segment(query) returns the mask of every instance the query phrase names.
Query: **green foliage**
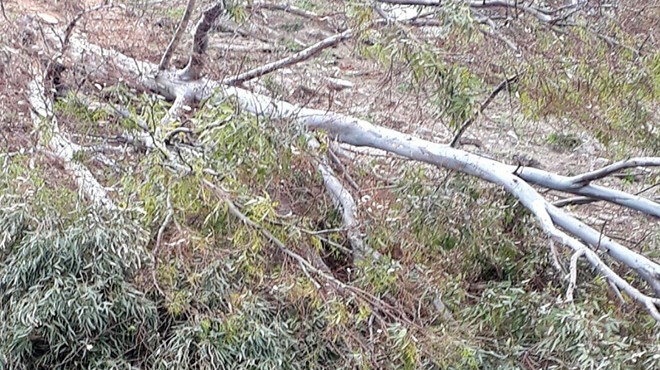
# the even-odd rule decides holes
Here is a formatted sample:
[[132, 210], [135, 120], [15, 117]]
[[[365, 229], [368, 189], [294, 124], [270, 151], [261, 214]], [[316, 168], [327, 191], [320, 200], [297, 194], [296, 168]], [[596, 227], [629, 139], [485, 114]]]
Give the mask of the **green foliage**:
[[225, 4], [227, 8], [227, 11], [232, 20], [239, 22], [243, 22], [247, 20], [249, 16], [249, 13], [245, 7], [245, 2], [238, 0], [225, 0]]
[[[86, 202], [48, 171], [50, 166], [22, 155], [3, 159], [0, 191], [0, 368], [179, 369], [470, 369], [571, 368], [657, 369], [660, 334], [651, 319], [602, 296], [608, 284], [581, 268], [577, 300], [571, 305], [562, 302], [566, 282], [550, 267], [546, 240], [531, 226], [531, 218], [517, 201], [496, 188], [463, 176], [429, 167], [406, 165], [397, 184], [363, 192], [381, 196], [375, 205], [359, 205], [365, 241], [384, 256], [355, 265], [344, 231], [318, 232], [341, 226], [341, 214], [324, 194], [303, 137], [296, 129], [284, 130], [278, 121], [257, 120], [237, 110], [233, 101], [211, 98], [184, 119], [159, 128], [159, 140], [183, 125], [190, 130], [173, 136], [171, 148], [186, 169], [172, 172], [161, 152], [138, 153], [117, 183], [105, 179], [122, 211], [112, 215], [82, 206]], [[443, 120], [454, 129], [473, 115], [494, 74], [484, 70], [495, 64], [525, 72], [517, 90], [524, 113], [535, 119], [565, 118], [608, 143], [630, 138], [656, 152], [660, 138], [652, 119], [660, 88], [660, 53], [638, 56], [630, 50], [615, 51], [579, 25], [559, 35], [534, 25], [517, 28], [518, 17], [498, 31], [530, 36], [534, 41], [518, 44], [539, 49], [520, 58], [488, 48], [481, 55], [474, 50], [494, 44], [480, 35], [487, 25], [476, 23], [464, 1], [449, 1], [434, 14], [440, 24], [430, 37], [400, 24], [370, 27], [375, 14], [365, 1], [350, 1], [347, 22], [355, 31], [359, 50], [402, 79], [394, 81], [399, 93], [429, 97]], [[305, 257], [315, 251], [340, 284], [333, 283], [284, 254], [258, 231], [229, 216], [224, 200], [205, 185], [208, 180], [222, 188], [249, 218]], [[125, 107], [155, 129], [171, 105], [163, 99], [119, 86], [101, 90], [100, 97]], [[58, 100], [55, 112], [78, 129], [100, 129], [110, 117], [70, 97]], [[582, 144], [576, 134], [556, 132], [545, 138], [550, 146], [568, 151]], [[360, 185], [373, 183], [369, 170], [356, 163], [348, 169]], [[272, 77], [266, 75], [261, 81], [275, 97], [290, 93]], [[306, 22], [294, 21], [272, 25], [288, 34], [306, 28]], [[238, 22], [247, 19], [246, 8], [231, 0], [229, 15]], [[297, 6], [327, 14], [326, 3], [299, 0]], [[454, 320], [448, 319], [432, 305], [439, 292]], [[317, 132], [321, 147], [315, 154], [326, 154], [328, 137]], [[286, 34], [281, 41], [291, 51], [301, 47]], [[113, 128], [136, 130], [135, 123], [125, 119]], [[168, 8], [168, 15], [178, 21], [183, 8]], [[610, 31], [625, 42], [632, 41], [612, 26]], [[655, 249], [653, 236], [639, 248]], [[164, 231], [156, 252], [156, 236], [162, 226]], [[149, 247], [160, 263], [151, 265]], [[164, 228], [163, 219], [172, 212], [171, 222]], [[6, 194], [24, 193], [27, 201]]]
[[623, 141], [648, 148], [657, 153], [659, 149], [660, 135], [654, 128], [653, 119], [654, 105], [660, 97], [657, 81], [659, 72], [657, 53], [641, 57], [634, 54], [622, 47], [612, 50], [612, 46], [594, 34], [588, 24], [576, 28], [576, 32], [558, 42], [541, 30], [537, 30], [540, 41], [539, 48], [530, 60], [528, 73], [523, 77], [520, 102], [530, 118], [553, 117], [565, 118], [585, 128], [606, 144], [612, 141]]
[[121, 216], [105, 217], [93, 213], [77, 214], [74, 218], [62, 219], [54, 211], [39, 221], [30, 215], [28, 204], [20, 208], [6, 206], [7, 199], [3, 199], [0, 215], [0, 226], [5, 232], [0, 249], [4, 255], [0, 269], [0, 361], [4, 369], [32, 369], [57, 365], [61, 368], [131, 368], [128, 364], [132, 356], [154, 345], [158, 317], [155, 305], [130, 282], [145, 261], [144, 246], [145, 234]]
[[628, 317], [620, 315], [612, 311], [603, 315], [596, 302], [572, 305], [555, 304], [547, 294], [517, 287], [507, 282], [490, 285], [482, 294], [479, 303], [468, 310], [466, 318], [476, 324], [480, 335], [507, 337], [508, 341], [503, 341], [496, 345], [487, 344], [481, 351], [481, 357], [488, 368], [515, 368], [522, 358], [527, 357], [543, 368], [552, 369], [565, 368], [566, 364], [582, 369], [596, 368], [621, 369], [654, 369], [659, 366], [657, 332], [645, 339], [630, 335], [630, 328], [638, 325]]
[[315, 11], [318, 6], [314, 1], [310, 0], [295, 0], [295, 5], [303, 9], [310, 11]]
[[[409, 39], [402, 31], [379, 35], [378, 41], [364, 49], [365, 55], [376, 60], [382, 64], [385, 69], [399, 68], [398, 64], [403, 64], [410, 79], [415, 86], [430, 91], [432, 101], [438, 108], [442, 116], [446, 118], [450, 127], [456, 130], [465, 120], [472, 117], [477, 106], [477, 97], [482, 85], [481, 80], [467, 68], [458, 64], [447, 62], [443, 57], [443, 53], [435, 48], [425, 44], [421, 44], [414, 39]], [[451, 16], [452, 23], [460, 22]]]
[[233, 301], [239, 305], [222, 317], [213, 316], [205, 318], [200, 317], [198, 321], [178, 324], [172, 329], [170, 337], [164, 341], [155, 353], [154, 369], [169, 369], [174, 367], [182, 369], [195, 368], [209, 369], [218, 368], [247, 369], [299, 369], [308, 368], [304, 360], [306, 354], [305, 347], [299, 344], [294, 335], [298, 324], [281, 316], [269, 302], [247, 292], [238, 296]]

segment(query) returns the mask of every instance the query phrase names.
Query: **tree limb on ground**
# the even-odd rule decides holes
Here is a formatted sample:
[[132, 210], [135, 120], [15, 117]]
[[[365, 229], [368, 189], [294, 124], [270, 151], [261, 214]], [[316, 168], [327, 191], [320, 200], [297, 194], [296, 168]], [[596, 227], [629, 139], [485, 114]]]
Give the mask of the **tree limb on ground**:
[[[107, 209], [115, 209], [114, 204], [108, 196], [104, 187], [96, 180], [91, 172], [82, 164], [73, 159], [81, 149], [79, 145], [73, 143], [60, 132], [57, 120], [53, 111], [53, 104], [49, 95], [46, 91], [42, 73], [37, 72], [34, 79], [28, 83], [28, 100], [31, 106], [31, 113], [34, 126], [40, 133], [41, 140], [46, 141], [45, 145], [51, 150], [64, 162], [65, 168], [73, 174], [80, 191], [90, 199], [92, 203]], [[45, 127], [40, 126], [45, 123]]]
[[[305, 129], [326, 131], [332, 138], [346, 144], [379, 149], [418, 161], [465, 173], [501, 186], [520, 201], [533, 215], [544, 232], [553, 240], [569, 248], [579, 256], [584, 256], [595, 269], [615, 286], [646, 308], [655, 319], [660, 321], [660, 298], [660, 265], [605, 236], [552, 205], [533, 188], [531, 184], [605, 200], [638, 210], [656, 217], [660, 216], [660, 205], [650, 200], [596, 185], [577, 183], [575, 179], [532, 168], [511, 166], [464, 151], [424, 140], [356, 118], [336, 113], [301, 107], [204, 78], [182, 81], [175, 73], [167, 72], [156, 74], [157, 66], [150, 63], [135, 60], [116, 51], [105, 50], [77, 37], [72, 43], [71, 50], [74, 62], [81, 62], [79, 56], [85, 53], [99, 56], [111, 63], [127, 77], [148, 89], [172, 99], [187, 95], [197, 101], [210, 99], [210, 105], [218, 97], [234, 97], [241, 108], [263, 118], [292, 120]], [[595, 247], [605, 251], [613, 258], [633, 270], [651, 286], [657, 297], [645, 294], [608, 267], [596, 252]]]
[[174, 34], [163, 55], [160, 61], [158, 69], [161, 70], [167, 69], [174, 52], [180, 41], [182, 35], [185, 31], [191, 15], [195, 4], [195, 0], [188, 0], [187, 6]]
[[249, 80], [263, 76], [276, 70], [296, 64], [309, 59], [317, 55], [323, 50], [334, 46], [352, 37], [352, 32], [350, 29], [339, 34], [334, 35], [323, 40], [303, 50], [283, 59], [270, 63], [261, 66], [232, 77], [227, 78], [223, 80], [223, 84], [228, 85], [240, 85]]
[[[560, 10], [540, 7], [533, 5], [533, 2], [500, 0], [474, 0], [465, 2], [472, 9], [476, 9], [497, 8], [519, 10], [532, 16], [545, 23], [554, 23], [567, 17], [564, 14], [556, 17], [550, 15]], [[377, 0], [378, 2], [387, 4], [396, 5], [421, 6], [426, 6], [441, 7], [447, 4], [447, 1], [433, 0]], [[561, 10], [567, 10], [565, 8]]]

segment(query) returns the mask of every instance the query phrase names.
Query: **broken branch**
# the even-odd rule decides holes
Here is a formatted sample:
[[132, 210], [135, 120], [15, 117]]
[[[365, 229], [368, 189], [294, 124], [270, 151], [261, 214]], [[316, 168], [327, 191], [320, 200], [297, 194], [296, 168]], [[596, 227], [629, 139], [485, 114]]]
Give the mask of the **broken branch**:
[[459, 144], [462, 136], [465, 132], [473, 123], [478, 115], [482, 114], [485, 110], [492, 102], [499, 93], [506, 88], [508, 90], [510, 89], [510, 85], [516, 82], [519, 78], [519, 74], [517, 74], [512, 77], [506, 79], [501, 82], [496, 87], [491, 93], [485, 101], [481, 104], [477, 115], [474, 116], [465, 121], [461, 126], [450, 144], [451, 147], [457, 147]]
[[219, 95], [221, 99], [232, 96], [241, 108], [262, 118], [292, 120], [305, 129], [326, 131], [330, 137], [349, 145], [379, 149], [414, 160], [461, 172], [501, 186], [520, 201], [522, 205], [530, 211], [543, 231], [554, 240], [576, 252], [584, 250], [584, 255], [597, 272], [613, 282], [620, 290], [645, 307], [656, 320], [660, 321], [659, 299], [643, 293], [608, 267], [597, 254], [581, 241], [593, 246], [600, 245], [611, 257], [632, 269], [651, 286], [656, 294], [660, 295], [660, 266], [649, 259], [619, 244], [548, 203], [530, 184], [536, 183], [551, 188], [566, 187], [566, 191], [602, 197], [609, 201], [653, 215], [660, 214], [659, 204], [619, 191], [590, 185], [577, 189], [564, 183], [569, 178], [532, 168], [519, 168], [464, 151], [428, 141], [356, 118], [336, 113], [302, 107], [237, 88], [223, 85], [215, 81], [204, 78], [192, 81], [182, 81], [171, 73], [153, 74], [139, 71], [154, 71], [158, 66], [130, 58], [118, 52], [109, 52], [93, 45], [80, 41], [75, 44], [80, 49], [73, 54], [80, 55], [84, 51], [90, 54], [101, 53], [121, 71], [132, 76], [145, 87], [173, 99], [187, 91], [197, 101], [211, 99]]
[[338, 34], [334, 35], [323, 40], [297, 53], [282, 59], [259, 67], [232, 77], [227, 78], [222, 81], [223, 84], [232, 86], [239, 85], [249, 80], [263, 76], [274, 71], [309, 59], [313, 57], [323, 50], [332, 47], [349, 38], [352, 37], [352, 32], [350, 29]]
[[225, 0], [221, 0], [203, 12], [202, 15], [195, 28], [192, 49], [188, 64], [186, 66], [179, 76], [183, 80], [194, 80], [199, 78], [203, 64], [203, 56], [208, 46], [208, 33], [211, 28], [213, 23], [226, 9]]
[[195, 4], [195, 0], [188, 0], [187, 6], [175, 32], [162, 57], [158, 67], [158, 71], [167, 69], [173, 54], [180, 41], [181, 37], [185, 30], [189, 21], [193, 8]]

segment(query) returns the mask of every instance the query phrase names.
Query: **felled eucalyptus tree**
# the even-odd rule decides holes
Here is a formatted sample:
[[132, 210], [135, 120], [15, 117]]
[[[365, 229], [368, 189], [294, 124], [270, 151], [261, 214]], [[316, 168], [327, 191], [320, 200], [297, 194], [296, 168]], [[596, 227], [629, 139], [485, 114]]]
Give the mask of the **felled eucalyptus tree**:
[[[69, 72], [86, 82], [134, 89], [151, 101], [104, 101], [96, 94], [77, 97], [88, 109], [135, 123], [103, 149], [128, 145], [151, 154], [141, 192], [159, 193], [158, 201], [141, 199], [152, 236], [154, 290], [175, 308], [184, 300], [194, 310], [169, 310], [174, 322], [186, 311], [197, 325], [179, 324], [151, 347], [148, 365], [165, 368], [169, 362], [192, 368], [197, 363], [259, 363], [260, 352], [269, 366], [289, 361], [309, 366], [314, 355], [324, 359], [320, 367], [363, 365], [378, 367], [386, 360], [404, 366], [463, 366], [490, 363], [472, 352], [448, 365], [435, 346], [445, 338], [458, 353], [461, 347], [441, 335], [436, 319], [447, 325], [459, 325], [442, 299], [443, 291], [428, 281], [430, 295], [417, 303], [417, 314], [406, 312], [396, 289], [373, 288], [399, 268], [393, 254], [388, 256], [369, 233], [359, 197], [364, 188], [352, 178], [348, 164], [368, 166], [370, 158], [404, 159], [410, 164], [478, 180], [508, 194], [530, 217], [511, 217], [518, 226], [543, 232], [539, 238], [566, 291], [557, 297], [569, 313], [580, 285], [578, 277], [589, 265], [619, 301], [631, 300], [655, 320], [660, 320], [660, 271], [655, 243], [648, 252], [609, 236], [563, 207], [604, 202], [648, 220], [649, 233], [657, 233], [660, 205], [652, 195], [658, 178], [639, 193], [627, 192], [603, 181], [625, 170], [660, 167], [657, 99], [660, 94], [660, 40], [631, 24], [634, 14], [651, 26], [659, 8], [629, 3], [606, 4], [576, 1], [565, 4], [507, 1], [455, 1], [391, 0], [335, 2], [341, 11], [330, 11], [325, 3], [287, 4], [221, 1], [201, 4], [188, 0], [158, 64], [95, 42], [75, 25], [89, 14], [108, 11], [115, 6], [106, 4], [80, 13], [64, 27], [24, 21], [25, 32], [34, 36], [26, 49], [37, 50], [26, 89], [35, 129], [41, 130], [40, 142], [59, 159], [87, 199], [111, 214], [127, 208], [133, 193], [112, 194], [77, 157], [86, 150], [65, 133], [53, 108], [62, 97], [54, 92]], [[419, 137], [402, 127], [394, 128], [371, 119], [255, 92], [256, 81], [322, 58], [330, 49], [347, 44], [356, 58], [365, 58], [399, 79], [426, 99], [449, 136], [445, 143]], [[505, 93], [531, 121], [551, 118], [569, 120], [610, 146], [629, 138], [644, 156], [628, 158], [568, 176], [464, 149], [466, 137]], [[307, 153], [298, 176], [318, 177], [337, 212], [339, 226], [333, 232], [346, 242], [318, 238], [327, 231], [311, 230], [287, 221], [287, 217], [305, 217], [290, 209], [290, 215], [280, 215], [268, 198], [241, 199], [239, 194], [263, 173], [288, 166], [287, 159], [260, 153], [269, 166], [254, 162], [253, 144], [267, 152], [275, 140], [254, 127], [266, 120], [287, 133], [285, 156], [293, 156], [292, 146]], [[283, 14], [317, 26], [324, 37], [306, 46], [293, 41], [286, 55], [222, 77], [223, 67], [236, 61], [211, 59], [213, 32], [228, 30], [245, 38], [260, 38], [234, 22], [243, 18], [267, 19], [263, 13]], [[307, 345], [308, 357], [293, 352], [295, 338], [309, 329], [296, 314], [275, 314], [277, 304], [289, 304], [299, 289], [275, 285], [264, 300], [238, 288], [237, 280], [261, 281], [263, 275], [280, 282], [280, 268], [270, 274], [242, 263], [266, 256], [279, 265], [294, 264], [304, 280], [329, 307], [317, 329], [346, 324], [352, 316], [358, 328], [347, 339]], [[218, 265], [216, 271], [231, 288], [214, 303], [194, 301], [194, 293], [182, 299], [175, 283], [160, 288], [165, 262], [160, 260], [163, 253], [184, 255], [179, 246], [210, 241], [241, 241], [250, 246], [238, 257], [231, 255], [225, 268], [242, 273], [228, 278]], [[341, 272], [320, 254], [324, 244], [350, 257]], [[221, 350], [236, 327], [246, 347], [237, 352]], [[417, 277], [437, 267], [416, 260], [406, 278]], [[377, 264], [387, 264], [387, 272], [370, 281], [368, 271]], [[271, 196], [282, 179], [275, 176], [261, 190]], [[153, 95], [165, 98], [167, 109], [157, 113], [155, 106]], [[572, 196], [560, 203], [546, 195], [550, 191]], [[203, 229], [205, 237], [196, 238], [184, 222]], [[350, 88], [352, 84], [333, 79], [332, 90]], [[266, 21], [259, 26], [275, 39], [278, 33]], [[394, 342], [398, 354], [388, 354], [380, 346]], [[263, 243], [270, 244], [280, 257], [261, 252]], [[237, 295], [249, 302], [234, 313]], [[272, 297], [277, 289], [287, 290], [287, 300]], [[241, 322], [234, 327], [221, 318], [226, 314]], [[572, 328], [566, 336], [569, 343], [581, 329]], [[432, 311], [433, 320], [423, 321], [421, 311]], [[242, 161], [252, 163], [252, 172], [239, 168]], [[191, 276], [184, 289], [197, 292]], [[649, 369], [659, 361], [644, 354]], [[127, 18], [136, 12], [122, 8], [118, 13]], [[652, 353], [652, 348], [639, 343], [640, 353]], [[545, 362], [554, 355], [538, 354]], [[182, 50], [178, 66], [172, 60]], [[384, 180], [376, 176], [364, 182]]]

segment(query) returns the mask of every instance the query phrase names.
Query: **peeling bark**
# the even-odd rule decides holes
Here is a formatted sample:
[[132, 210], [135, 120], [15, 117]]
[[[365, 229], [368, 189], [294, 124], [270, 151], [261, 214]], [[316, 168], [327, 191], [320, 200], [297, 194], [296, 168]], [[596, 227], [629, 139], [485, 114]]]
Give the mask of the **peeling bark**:
[[194, 80], [199, 78], [203, 64], [204, 55], [208, 46], [208, 33], [212, 26], [214, 21], [226, 10], [225, 0], [219, 0], [216, 4], [205, 10], [195, 28], [193, 40], [192, 52], [187, 65], [181, 73], [179, 78], [186, 80]]

